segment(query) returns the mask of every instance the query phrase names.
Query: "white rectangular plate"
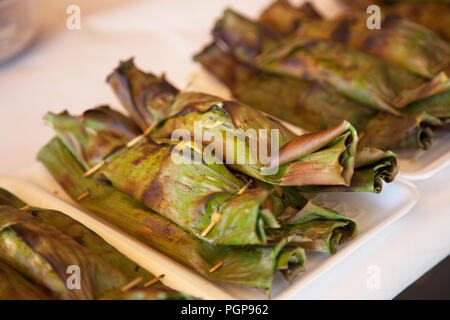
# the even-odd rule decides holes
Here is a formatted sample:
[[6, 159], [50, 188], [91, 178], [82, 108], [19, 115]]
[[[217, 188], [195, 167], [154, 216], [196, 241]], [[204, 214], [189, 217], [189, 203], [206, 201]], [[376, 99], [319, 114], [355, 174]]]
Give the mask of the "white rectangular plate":
[[[32, 205], [59, 210], [84, 224], [137, 263], [156, 275], [165, 274], [164, 283], [173, 288], [203, 299], [266, 299], [264, 295], [257, 290], [240, 286], [213, 283], [196, 274], [192, 269], [183, 266], [137, 240], [127, 235], [112, 225], [103, 221], [92, 214], [77, 206], [54, 180], [42, 165], [38, 164], [22, 174], [23, 179], [8, 177], [0, 177], [0, 187], [5, 188]], [[381, 194], [355, 193], [334, 193], [322, 194], [317, 197], [316, 201], [336, 209], [357, 220], [360, 228], [356, 238], [340, 247], [337, 253], [333, 255], [318, 253], [308, 253], [307, 272], [302, 274], [290, 285], [283, 279], [280, 273], [276, 273], [274, 280], [272, 298], [277, 299], [289, 299], [345, 258], [376, 234], [407, 213], [415, 204], [419, 197], [417, 188], [411, 183], [399, 179], [386, 186]]]
[[450, 165], [450, 131], [435, 131], [434, 136], [433, 143], [428, 150], [419, 150], [411, 152], [398, 152], [400, 160], [400, 176], [407, 179], [414, 180], [423, 180], [431, 177], [449, 165]]

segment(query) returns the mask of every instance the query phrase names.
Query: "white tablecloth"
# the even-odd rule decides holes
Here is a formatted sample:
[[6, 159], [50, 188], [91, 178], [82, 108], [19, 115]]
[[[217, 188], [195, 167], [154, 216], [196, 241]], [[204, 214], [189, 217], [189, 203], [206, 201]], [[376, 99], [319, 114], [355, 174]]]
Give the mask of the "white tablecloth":
[[[209, 31], [225, 7], [230, 6], [253, 17], [270, 1], [266, 0], [159, 0], [116, 0], [92, 1], [40, 0], [40, 10], [43, 20], [40, 35], [32, 47], [15, 59], [0, 66], [0, 174], [15, 174], [34, 163], [37, 150], [53, 136], [51, 130], [42, 123], [42, 116], [48, 111], [58, 112], [65, 108], [76, 114], [89, 107], [105, 103], [118, 108], [118, 103], [105, 81], [105, 76], [117, 65], [118, 60], [134, 56], [138, 67], [157, 73], [166, 72], [168, 78], [181, 88], [187, 84], [192, 73], [199, 70], [199, 66], [191, 62], [191, 56], [210, 40]], [[297, 298], [392, 298], [450, 253], [450, 211], [450, 166], [430, 180], [417, 183], [421, 193], [421, 199], [416, 207], [405, 217], [390, 227], [307, 288], [298, 294]], [[81, 9], [81, 30], [68, 30], [65, 26], [67, 16], [66, 9], [69, 4], [78, 4]], [[380, 286], [366, 285], [373, 275], [373, 265], [379, 272]], [[328, 0], [318, 1], [320, 6], [326, 6]]]

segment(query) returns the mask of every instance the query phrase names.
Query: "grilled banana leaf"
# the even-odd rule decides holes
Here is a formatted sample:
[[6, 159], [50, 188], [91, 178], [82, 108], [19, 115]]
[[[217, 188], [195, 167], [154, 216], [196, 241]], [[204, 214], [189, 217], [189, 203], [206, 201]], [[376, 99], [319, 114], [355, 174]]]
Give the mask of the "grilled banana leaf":
[[[381, 148], [398, 147], [410, 149], [430, 146], [432, 139], [432, 131], [429, 127], [440, 125], [440, 120], [428, 114], [424, 115], [427, 105], [423, 101], [430, 100], [435, 101], [442, 100], [446, 93], [439, 94], [412, 104], [422, 106], [418, 108], [403, 108], [402, 112], [407, 116], [394, 116], [383, 112], [379, 112], [369, 107], [342, 95], [332, 86], [322, 83], [312, 82], [285, 76], [266, 73], [260, 71], [239, 60], [228, 51], [222, 50], [223, 46], [219, 47], [215, 42], [196, 55], [194, 59], [199, 62], [228, 86], [236, 98], [267, 113], [294, 124], [309, 131], [315, 131], [325, 129], [336, 125], [343, 120], [347, 120], [353, 124], [357, 130], [364, 133], [361, 143], [363, 145]], [[375, 117], [384, 121], [384, 125], [381, 133], [371, 130], [367, 130], [368, 123]], [[440, 104], [435, 104], [434, 108], [430, 108], [430, 112], [436, 112], [432, 109], [444, 110], [436, 113], [445, 114], [445, 107]], [[235, 42], [234, 46], [246, 46]]]
[[[426, 78], [434, 78], [441, 70], [449, 74], [450, 66], [449, 54], [450, 44], [431, 30], [413, 21], [413, 19], [427, 14], [430, 9], [427, 4], [422, 6], [420, 11], [416, 4], [416, 13], [402, 18], [391, 6], [383, 7], [382, 14], [381, 29], [369, 30], [366, 25], [368, 16], [366, 10], [369, 5], [376, 4], [381, 5], [383, 1], [364, 1], [352, 0], [347, 3], [355, 8], [356, 12], [345, 12], [338, 17], [331, 20], [322, 18], [318, 11], [308, 2], [299, 6], [292, 5], [289, 1], [279, 0], [268, 6], [259, 17], [260, 22], [285, 35], [306, 36], [324, 38], [342, 42], [401, 66]], [[431, 10], [436, 10], [437, 6], [433, 4]], [[443, 11], [448, 13], [450, 8]]]
[[321, 19], [321, 17], [310, 2], [306, 2], [299, 6], [294, 6], [287, 0], [277, 0], [268, 6], [261, 14], [258, 20], [263, 24], [268, 26], [274, 30], [283, 34], [288, 35], [293, 33], [307, 21], [307, 22]]
[[[416, 102], [409, 105], [404, 109], [404, 114], [413, 116], [417, 115], [421, 115], [425, 113], [432, 117], [440, 120], [443, 122], [447, 122], [450, 117], [450, 90], [430, 97]], [[434, 125], [437, 125], [436, 120]]]
[[[192, 138], [199, 134], [209, 138], [202, 141], [206, 146], [214, 147], [215, 154], [233, 169], [268, 183], [288, 186], [313, 185], [349, 185], [353, 174], [354, 158], [357, 142], [356, 132], [349, 123], [343, 122], [332, 128], [318, 132], [297, 136], [278, 121], [248, 106], [235, 101], [227, 101], [211, 95], [192, 92], [180, 92], [165, 109], [165, 113], [160, 113], [159, 124], [151, 133], [152, 137], [158, 139], [170, 139], [175, 129], [187, 130]], [[122, 63], [108, 78], [113, 83], [121, 83], [122, 87], [112, 86], [117, 95], [126, 106], [127, 101], [133, 101], [134, 109], [147, 109], [149, 113], [154, 113], [151, 102], [146, 105], [136, 97], [147, 96], [146, 91], [154, 92], [159, 89], [149, 85], [139, 91], [139, 83], [148, 82], [144, 77], [155, 77], [137, 69], [131, 60]], [[279, 165], [275, 173], [270, 173], [269, 167], [275, 163]], [[280, 148], [278, 155], [274, 150], [274, 140]], [[262, 149], [267, 151], [266, 159], [261, 156]], [[166, 82], [164, 78], [160, 82]]]
[[[263, 208], [263, 202], [272, 194], [267, 190], [261, 189], [247, 190], [241, 194], [240, 190], [245, 186], [245, 181], [231, 174], [226, 167], [211, 156], [206, 158], [193, 147], [188, 145], [182, 146], [164, 143], [158, 144], [144, 138], [137, 144], [129, 148], [124, 145], [116, 150], [114, 154], [105, 153], [101, 150], [110, 150], [105, 143], [92, 159], [84, 147], [94, 147], [98, 137], [92, 124], [84, 115], [80, 118], [64, 114], [48, 114], [45, 119], [55, 130], [55, 132], [81, 163], [88, 163], [91, 167], [98, 163], [98, 155], [103, 154], [105, 163], [96, 173], [103, 176], [116, 187], [195, 235], [213, 243], [238, 245], [249, 244], [260, 244], [265, 242], [264, 229], [258, 226], [258, 221], [269, 215], [268, 220], [272, 214]], [[107, 141], [116, 146], [122, 142], [112, 132]], [[218, 214], [220, 219], [208, 234], [203, 233]], [[96, 122], [103, 122], [99, 117]]]
[[323, 208], [310, 201], [299, 211], [287, 210], [282, 216], [283, 228], [279, 230], [272, 230], [268, 232], [268, 238], [278, 239], [284, 237], [289, 237], [291, 240], [290, 245], [298, 245], [305, 249], [318, 252], [325, 252], [333, 254], [336, 252], [339, 244], [353, 238], [356, 235], [358, 227], [356, 221], [331, 210]]
[[[442, 71], [448, 73], [450, 66], [450, 43], [444, 40], [425, 27], [394, 14], [383, 15], [382, 30], [369, 30], [366, 26], [367, 15], [357, 12], [348, 12], [332, 20], [322, 19], [317, 11], [307, 3], [298, 7], [292, 5], [287, 1], [282, 0], [275, 2], [265, 10], [261, 16], [260, 21], [276, 29], [277, 23], [288, 21], [291, 15], [296, 15], [295, 26], [289, 33], [299, 37], [303, 36], [330, 39], [348, 44], [366, 52], [401, 66], [424, 77], [432, 78]], [[424, 121], [435, 126], [438, 125], [433, 117], [446, 121], [449, 116], [450, 110], [449, 91], [447, 91], [413, 103], [404, 108], [403, 113], [416, 118], [416, 122]], [[247, 19], [247, 25], [241, 24], [241, 28], [250, 28], [252, 24]], [[403, 121], [400, 123], [406, 123], [412, 121]]]
[[428, 29], [407, 19], [392, 15], [385, 16], [381, 22], [381, 29], [369, 30], [366, 25], [367, 15], [360, 13], [348, 13], [331, 20], [318, 20], [304, 23], [295, 32], [296, 37], [306, 37], [330, 39], [355, 47], [363, 51], [397, 65], [426, 78], [432, 79], [442, 71], [449, 74], [450, 68], [450, 44]]
[[[85, 169], [64, 144], [58, 139], [54, 139], [43, 148], [37, 157], [47, 168], [53, 176], [73, 199], [89, 190], [89, 197], [79, 200], [79, 204], [94, 213], [101, 218], [112, 223], [130, 235], [140, 240], [177, 261], [192, 268], [207, 278], [211, 280], [261, 288], [270, 293], [272, 282], [273, 272], [279, 268], [290, 274], [300, 272], [303, 268], [305, 262], [304, 252], [296, 248], [287, 248], [288, 239], [281, 240], [278, 245], [271, 247], [250, 246], [242, 247], [236, 247], [220, 245], [215, 246], [198, 238], [182, 229], [154, 211], [148, 208], [127, 194], [117, 190], [109, 184], [90, 177], [83, 177]], [[280, 255], [289, 256], [289, 264], [279, 264]], [[211, 268], [221, 261], [223, 265], [214, 272], [210, 272]]]
[[142, 277], [145, 282], [155, 277], [144, 269], [140, 267], [135, 263], [118, 251], [99, 236], [80, 223], [66, 215], [58, 211], [33, 207], [31, 207], [21, 200], [9, 192], [0, 188], [0, 206], [6, 206], [18, 209], [25, 215], [31, 216], [36, 220], [58, 230], [68, 236], [80, 245], [84, 247], [96, 255], [101, 256], [103, 260], [114, 266], [127, 276], [130, 281], [138, 277]]
[[258, 68], [270, 72], [292, 76], [298, 78], [314, 81], [325, 81], [343, 94], [355, 100], [391, 114], [400, 115], [394, 108], [402, 108], [411, 103], [450, 89], [450, 82], [445, 73], [440, 73], [428, 82], [407, 70], [375, 57], [366, 54], [358, 50], [330, 40], [305, 39], [293, 39], [282, 44], [278, 50], [263, 55], [254, 63]]
[[[139, 144], [131, 149], [121, 149], [115, 154], [109, 157], [107, 163], [99, 170], [116, 187], [137, 199], [150, 208], [156, 211], [201, 238], [217, 244], [239, 245], [244, 244], [265, 244], [267, 241], [265, 225], [269, 228], [280, 228], [275, 216], [283, 211], [287, 205], [277, 194], [266, 188], [254, 188], [243, 193], [235, 195], [244, 184], [228, 172], [223, 165], [213, 164], [184, 164], [182, 156], [177, 153], [171, 154], [173, 149], [147, 141]], [[62, 122], [69, 121], [65, 128], [74, 128], [70, 123], [80, 119], [70, 118], [65, 113], [59, 122], [54, 115], [47, 116], [57, 123], [60, 131], [63, 127]], [[217, 213], [222, 217], [210, 232], [204, 236], [203, 232]], [[293, 208], [301, 208], [301, 203], [294, 203], [290, 202]], [[142, 183], [136, 186], [136, 182], [142, 179]], [[67, 137], [65, 133], [60, 137]]]
[[46, 300], [51, 298], [45, 291], [45, 289], [38, 286], [32, 283], [25, 278], [19, 273], [12, 268], [4, 262], [0, 261], [0, 300]]
[[[99, 256], [82, 246], [66, 235], [34, 218], [30, 215], [25, 214], [18, 210], [3, 205], [0, 209], [0, 258], [30, 280], [48, 289], [52, 294], [53, 298], [64, 299], [95, 299], [100, 297], [108, 291], [120, 288], [127, 283], [127, 277], [116, 268], [105, 261]], [[70, 281], [67, 269], [72, 266], [77, 266], [80, 271], [80, 289], [73, 290], [68, 288], [67, 281]]]
[[326, 191], [343, 192], [368, 192], [381, 193], [383, 186], [383, 181], [388, 183], [393, 181], [398, 172], [397, 155], [390, 151], [385, 152], [379, 149], [368, 147], [363, 147], [358, 150], [355, 158], [356, 160], [355, 167], [356, 169], [349, 187], [335, 186], [324, 186], [319, 188], [314, 186], [304, 187], [299, 188], [304, 192], [322, 192]]
[[[21, 273], [38, 283], [45, 286], [47, 291], [53, 292], [52, 298], [79, 298], [86, 299], [89, 292], [79, 292], [85, 295], [68, 295], [64, 290], [64, 295], [58, 294], [54, 287], [59, 284], [54, 275], [53, 271], [63, 280], [71, 275], [60, 265], [71, 259], [77, 259], [95, 262], [100, 259], [100, 263], [94, 268], [94, 263], [89, 267], [93, 270], [82, 269], [81, 265], [76, 264], [79, 268], [81, 275], [89, 270], [87, 278], [82, 276], [82, 280], [92, 280], [81, 284], [93, 293], [98, 292], [93, 298], [105, 298], [103, 294], [123, 294], [125, 298], [126, 293], [120, 290], [122, 286], [139, 277], [145, 283], [155, 277], [140, 267], [83, 225], [74, 220], [68, 216], [57, 211], [31, 207], [4, 189], [0, 189], [0, 210], [11, 211], [17, 216], [19, 223], [13, 217], [8, 224], [10, 238], [3, 238], [8, 240], [9, 255], [13, 254], [14, 247], [23, 249], [24, 256], [14, 253], [15, 259], [11, 264], [18, 267], [19, 271], [32, 265], [31, 270], [26, 270]], [[180, 298], [182, 295], [166, 287], [159, 282], [152, 287], [154, 295], [159, 291], [165, 296], [172, 298]], [[64, 247], [57, 246], [58, 253], [50, 253], [41, 248], [49, 241], [60, 241], [61, 236], [68, 245]], [[72, 251], [75, 258], [65, 258], [66, 252]], [[22, 224], [36, 224], [34, 228], [24, 228]], [[33, 265], [33, 261], [42, 262], [40, 269]], [[26, 252], [30, 253], [30, 264], [27, 260]], [[142, 295], [142, 298], [151, 298], [153, 295]], [[94, 288], [99, 286], [103, 290], [100, 292]], [[38, 234], [39, 227], [43, 230], [43, 234]], [[110, 269], [114, 272], [101, 275]], [[49, 281], [45, 278], [45, 274], [50, 274]], [[45, 269], [46, 264], [45, 259], [51, 268]], [[84, 258], [81, 250], [86, 251], [86, 257]], [[106, 283], [97, 286], [97, 281]], [[29, 232], [31, 235], [24, 235], [23, 232]], [[11, 255], [5, 259], [11, 261]], [[33, 237], [41, 239], [37, 242]], [[145, 292], [146, 288], [139, 288]], [[84, 266], [89, 266], [85, 261]], [[115, 282], [118, 285], [112, 286]]]
[[448, 41], [450, 41], [450, 30], [448, 27], [448, 21], [450, 21], [450, 4], [444, 0], [441, 3], [428, 1], [426, 4], [420, 1], [408, 3], [405, 1], [393, 1], [393, 2], [374, 0], [340, 0], [341, 3], [351, 9], [365, 12], [368, 6], [375, 4], [381, 7], [381, 12], [384, 14], [393, 14], [407, 18], [432, 30]]
[[[428, 81], [403, 68], [362, 52], [359, 50], [331, 40], [310, 38], [287, 38], [282, 41], [266, 45], [261, 51], [260, 55], [247, 61], [259, 69], [272, 73], [288, 75], [294, 77], [314, 81], [323, 81], [333, 86], [340, 92], [355, 100], [373, 107], [379, 110], [398, 115], [396, 108], [401, 108], [410, 103], [446, 90], [450, 89], [450, 81], [444, 73], [440, 73], [432, 79]], [[213, 34], [218, 36], [224, 33], [225, 37], [215, 37], [216, 43], [219, 39], [222, 46], [227, 47], [237, 57], [236, 49], [240, 48], [244, 42], [234, 34], [243, 33], [250, 29], [249, 25], [256, 29], [257, 26], [231, 10], [226, 10], [222, 18], [216, 23]]]

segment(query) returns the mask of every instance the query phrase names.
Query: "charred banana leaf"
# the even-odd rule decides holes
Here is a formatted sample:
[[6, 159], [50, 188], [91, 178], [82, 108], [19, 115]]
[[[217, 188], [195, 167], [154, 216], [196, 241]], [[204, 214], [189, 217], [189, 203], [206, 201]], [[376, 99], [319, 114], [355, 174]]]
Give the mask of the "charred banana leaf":
[[[102, 296], [107, 291], [118, 289], [127, 284], [127, 277], [113, 266], [74, 241], [68, 236], [28, 215], [24, 214], [19, 210], [6, 207], [0, 207], [0, 255], [1, 259], [32, 281], [48, 289], [52, 293], [53, 298], [64, 299], [96, 299]], [[77, 266], [80, 271], [80, 290], [70, 290], [67, 284], [70, 275], [67, 271], [70, 266]]]
[[[89, 190], [89, 196], [78, 201], [81, 205], [103, 219], [112, 223], [127, 233], [179, 262], [192, 268], [210, 280], [250, 286], [260, 288], [270, 292], [272, 282], [273, 272], [279, 268], [290, 274], [300, 272], [305, 264], [304, 253], [298, 248], [290, 249], [286, 247], [287, 238], [280, 242], [277, 246], [271, 247], [247, 246], [243, 248], [219, 245], [215, 246], [194, 236], [145, 206], [127, 194], [117, 190], [109, 184], [90, 177], [83, 177], [85, 169], [81, 164], [59, 139], [54, 139], [40, 151], [38, 158], [72, 198], [76, 200], [79, 196]], [[281, 254], [289, 257], [289, 264], [283, 264], [278, 262]], [[219, 263], [223, 263], [221, 267], [213, 272], [209, 270]]]
[[442, 71], [447, 73], [450, 69], [450, 44], [439, 36], [429, 29], [408, 19], [403, 18], [395, 13], [391, 13], [387, 10], [382, 10], [381, 29], [369, 30], [366, 25], [368, 16], [365, 9], [375, 1], [368, 3], [362, 10], [354, 12], [347, 12], [333, 19], [324, 19], [309, 2], [299, 6], [295, 6], [286, 1], [275, 1], [261, 15], [258, 21], [286, 35], [293, 35], [300, 37], [324, 38], [344, 43], [403, 67], [426, 78], [432, 78]]
[[365, 12], [369, 5], [375, 4], [381, 7], [381, 12], [384, 14], [393, 14], [407, 18], [432, 30], [448, 41], [450, 41], [450, 30], [448, 27], [448, 22], [450, 19], [450, 4], [446, 1], [427, 1], [427, 3], [423, 3], [423, 1], [388, 1], [366, 0], [340, 0], [341, 3], [351, 9]]
[[306, 80], [326, 82], [343, 94], [357, 101], [382, 111], [396, 115], [400, 115], [396, 108], [402, 108], [413, 102], [450, 89], [450, 82], [445, 73], [440, 73], [431, 80], [427, 81], [407, 70], [370, 55], [364, 53], [354, 48], [329, 40], [305, 39], [293, 39], [282, 44], [280, 48], [272, 52], [260, 56], [255, 63], [258, 68], [270, 72], [287, 75]]
[[[58, 211], [31, 207], [4, 189], [0, 189], [0, 214], [2, 218], [1, 244], [2, 250], [0, 256], [8, 263], [16, 268], [24, 276], [31, 280], [53, 298], [74, 299], [91, 299], [104, 298], [104, 294], [122, 294], [121, 288], [128, 283], [139, 277], [145, 283], [155, 277], [140, 267], [83, 225]], [[69, 266], [77, 266], [80, 271], [80, 288], [75, 290], [68, 289], [67, 285], [70, 275], [67, 271]], [[182, 295], [158, 283], [151, 288], [156, 293], [160, 290], [166, 296], [179, 299]]]
[[259, 20], [262, 24], [266, 25], [275, 30], [285, 35], [288, 35], [293, 33], [306, 22], [309, 21], [320, 20], [321, 18], [320, 14], [318, 13], [310, 2], [306, 2], [299, 6], [294, 6], [287, 0], [277, 0], [267, 7], [260, 15]]
[[52, 298], [46, 293], [45, 289], [34, 284], [29, 281], [16, 271], [4, 262], [0, 261], [0, 300], [46, 300]]
[[405, 68], [421, 76], [431, 79], [443, 71], [449, 74], [450, 66], [450, 44], [426, 28], [407, 19], [394, 15], [385, 16], [381, 22], [382, 28], [378, 30], [369, 30], [366, 25], [367, 14], [349, 13], [332, 20], [320, 20], [304, 23], [295, 32], [296, 37], [306, 37], [330, 39], [355, 47], [363, 51]]
[[[99, 164], [97, 155], [104, 155], [103, 164], [95, 174], [103, 176], [116, 187], [195, 235], [213, 243], [238, 245], [249, 244], [260, 244], [265, 242], [264, 228], [259, 227], [258, 220], [264, 226], [264, 215], [267, 222], [273, 214], [263, 208], [264, 201], [271, 196], [270, 192], [261, 188], [240, 192], [247, 182], [230, 173], [226, 167], [212, 156], [205, 158], [202, 150], [194, 145], [169, 143], [158, 144], [144, 138], [131, 148], [124, 145], [113, 154], [101, 152], [110, 148], [100, 144], [100, 149], [93, 158], [89, 158], [90, 153], [86, 152], [86, 147], [94, 147], [98, 137], [91, 122], [87, 121], [86, 115], [80, 118], [64, 114], [48, 114], [45, 119], [54, 129], [59, 137], [81, 163], [88, 163], [86, 170]], [[122, 142], [112, 132], [107, 141], [116, 146]], [[213, 220], [217, 220], [210, 231], [205, 232]], [[79, 137], [76, 141], [67, 137]], [[99, 117], [96, 122], [103, 122]], [[278, 227], [273, 223], [270, 227]]]
[[[318, 132], [297, 136], [278, 121], [244, 104], [234, 101], [227, 101], [211, 95], [192, 92], [182, 92], [177, 95], [166, 109], [165, 115], [161, 114], [159, 124], [151, 133], [151, 137], [158, 139], [170, 139], [175, 130], [186, 130], [193, 139], [196, 134], [211, 138], [202, 140], [209, 150], [213, 149], [216, 155], [234, 169], [250, 176], [269, 183], [286, 186], [317, 185], [341, 185], [348, 186], [353, 175], [354, 159], [357, 142], [356, 132], [348, 122], [343, 122], [332, 128]], [[158, 89], [149, 86], [139, 92], [139, 83], [145, 82], [146, 73], [138, 71], [131, 60], [122, 63], [109, 78], [112, 83], [122, 83], [123, 87], [113, 87], [122, 101], [133, 101], [134, 109], [148, 109], [148, 113], [154, 113], [151, 103], [144, 105], [134, 96], [146, 96], [145, 90], [154, 92]], [[270, 172], [274, 165], [279, 164], [274, 173]], [[274, 150], [277, 146], [281, 147], [278, 154]], [[262, 150], [266, 150], [265, 159]], [[196, 122], [199, 126], [196, 130]]]
[[[446, 90], [450, 89], [450, 82], [444, 73], [437, 74], [430, 82], [403, 68], [362, 52], [359, 50], [331, 40], [310, 38], [287, 38], [280, 42], [273, 42], [264, 46], [256, 58], [247, 57], [248, 62], [261, 70], [273, 73], [287, 75], [297, 78], [315, 81], [323, 81], [333, 86], [340, 92], [355, 100], [383, 111], [398, 115], [396, 108], [401, 108], [410, 103]], [[231, 10], [226, 10], [222, 18], [217, 22], [213, 31], [216, 40], [226, 47], [236, 56], [241, 59], [236, 52], [244, 43], [236, 34], [245, 32], [250, 29], [249, 24], [253, 28], [259, 27]], [[216, 36], [222, 34], [227, 35], [223, 37]]]
[[[361, 141], [363, 145], [381, 148], [391, 147], [412, 148], [426, 147], [431, 143], [432, 133], [430, 126], [439, 125], [440, 120], [424, 114], [427, 104], [422, 102], [427, 100], [436, 101], [443, 100], [446, 96], [446, 92], [411, 104], [421, 106], [413, 108], [406, 107], [401, 111], [408, 116], [394, 116], [383, 112], [379, 112], [369, 107], [342, 95], [334, 87], [322, 83], [312, 82], [285, 76], [266, 73], [260, 71], [239, 60], [231, 54], [232, 50], [224, 51], [214, 42], [194, 57], [199, 62], [228, 86], [237, 99], [279, 118], [290, 122], [309, 131], [317, 131], [337, 125], [341, 120], [348, 120], [355, 126], [357, 130], [365, 134]], [[383, 120], [385, 124], [380, 135], [376, 132], [367, 129], [368, 123], [375, 117]], [[446, 107], [441, 104], [437, 104], [429, 111], [440, 110], [435, 114], [445, 114]], [[245, 44], [236, 44], [232, 46], [245, 46]], [[398, 135], [400, 128], [406, 128]], [[373, 142], [368, 145], [365, 141]]]
[[278, 239], [282, 237], [289, 237], [291, 240], [290, 245], [297, 245], [307, 250], [319, 252], [325, 252], [333, 254], [337, 251], [338, 245], [348, 240], [352, 239], [356, 235], [358, 227], [356, 221], [331, 210], [323, 208], [310, 201], [299, 211], [288, 210], [281, 216], [282, 220], [283, 228], [279, 230], [273, 230], [268, 233], [268, 238]]

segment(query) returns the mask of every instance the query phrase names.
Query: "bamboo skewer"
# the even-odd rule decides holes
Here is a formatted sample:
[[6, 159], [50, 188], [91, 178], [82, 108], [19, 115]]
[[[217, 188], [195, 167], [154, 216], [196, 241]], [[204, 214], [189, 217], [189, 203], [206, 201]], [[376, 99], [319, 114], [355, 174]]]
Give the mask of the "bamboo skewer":
[[[129, 148], [133, 146], [146, 136], [158, 125], [158, 121], [155, 121], [140, 135], [134, 138], [126, 144], [126, 147]], [[83, 177], [87, 177], [91, 175], [101, 168], [103, 166], [106, 164], [106, 160], [103, 160], [96, 165], [83, 174]]]
[[252, 180], [249, 180], [237, 193], [237, 195], [240, 195], [246, 191], [251, 184], [252, 182]]
[[127, 148], [133, 147], [136, 144], [142, 139], [144, 138], [151, 133], [152, 130], [157, 126], [159, 122], [158, 121], [154, 121], [141, 135], [137, 136], [128, 142], [126, 145]]
[[204, 237], [210, 232], [217, 222], [221, 219], [221, 215], [215, 212], [213, 212], [211, 216], [211, 221], [207, 228], [201, 233], [201, 236]]
[[103, 160], [89, 170], [84, 173], [83, 176], [83, 177], [87, 177], [91, 175], [96, 171], [106, 164], [106, 162], [107, 161]]
[[166, 275], [162, 274], [161, 275], [150, 280], [144, 284], [144, 287], [147, 287], [152, 285], [156, 283], [162, 279]]
[[82, 200], [90, 195], [90, 193], [91, 192], [87, 191], [77, 197], [76, 199], [77, 201], [81, 201]]
[[138, 277], [122, 287], [121, 290], [123, 292], [125, 292], [136, 286], [138, 284], [143, 280], [143, 277], [141, 276], [139, 277]]
[[209, 272], [211, 273], [215, 271], [220, 268], [223, 264], [225, 262], [221, 261], [219, 262], [210, 269]]

